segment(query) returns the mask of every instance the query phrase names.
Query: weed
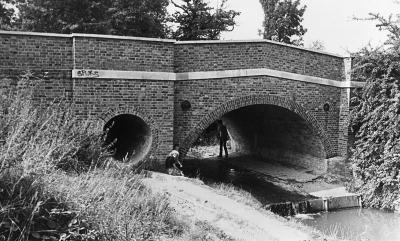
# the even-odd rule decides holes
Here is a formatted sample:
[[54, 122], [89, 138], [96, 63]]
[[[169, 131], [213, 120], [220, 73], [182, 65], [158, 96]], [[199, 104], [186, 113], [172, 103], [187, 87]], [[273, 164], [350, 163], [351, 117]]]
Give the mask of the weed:
[[140, 184], [140, 180], [145, 174], [133, 172], [131, 166], [111, 160], [108, 146], [104, 146], [104, 133], [100, 122], [92, 119], [82, 120], [75, 116], [74, 106], [65, 99], [61, 98], [49, 103], [41, 103], [34, 94], [42, 79], [29, 73], [14, 80], [3, 80], [0, 89], [0, 233], [0, 240], [146, 240], [157, 239], [162, 236], [171, 237], [181, 232], [174, 226], [168, 201], [165, 197], [152, 195], [150, 191]]

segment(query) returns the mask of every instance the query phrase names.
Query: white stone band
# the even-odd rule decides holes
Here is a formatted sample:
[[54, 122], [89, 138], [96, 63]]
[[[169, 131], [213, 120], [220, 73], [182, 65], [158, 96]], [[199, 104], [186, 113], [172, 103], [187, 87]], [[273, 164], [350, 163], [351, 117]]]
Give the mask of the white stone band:
[[344, 88], [357, 87], [362, 87], [364, 83], [352, 82], [347, 81], [343, 82], [329, 79], [297, 74], [269, 69], [247, 69], [231, 70], [217, 71], [195, 72], [178, 73], [164, 72], [127, 71], [107, 70], [76, 69], [75, 69], [72, 72], [72, 78], [88, 78], [111, 79], [121, 79], [144, 80], [153, 80], [176, 81], [201, 80], [206, 79], [236, 78], [240, 77], [263, 76], [268, 76], [304, 82]]
[[72, 69], [72, 78], [88, 78], [111, 79], [121, 79], [144, 80], [165, 80], [172, 81], [176, 80], [176, 74], [167, 72], [156, 72], [134, 71], [127, 71], [107, 70], [103, 70], [81, 69]]

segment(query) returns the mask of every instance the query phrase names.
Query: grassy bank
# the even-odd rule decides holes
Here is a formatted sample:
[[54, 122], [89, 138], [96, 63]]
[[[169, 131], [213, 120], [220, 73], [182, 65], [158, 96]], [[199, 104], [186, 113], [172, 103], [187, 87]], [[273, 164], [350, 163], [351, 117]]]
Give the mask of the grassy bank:
[[73, 114], [74, 110], [72, 105], [62, 98], [56, 100], [52, 103], [40, 106], [40, 101], [33, 102], [36, 87], [44, 80], [28, 74], [18, 79], [3, 79], [0, 91], [0, 234], [0, 240], [149, 240], [161, 237], [172, 237], [182, 231], [175, 228], [166, 197], [153, 195], [139, 183], [144, 174], [134, 174], [134, 170], [128, 166], [113, 163], [103, 142], [102, 124], [94, 120], [77, 120]]

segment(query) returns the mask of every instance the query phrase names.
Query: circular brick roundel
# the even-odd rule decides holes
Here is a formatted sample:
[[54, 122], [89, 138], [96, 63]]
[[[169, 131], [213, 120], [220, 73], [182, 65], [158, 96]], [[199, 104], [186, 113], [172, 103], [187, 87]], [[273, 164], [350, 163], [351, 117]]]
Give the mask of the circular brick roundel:
[[191, 103], [189, 101], [185, 100], [181, 102], [181, 109], [184, 111], [189, 111], [191, 108]]
[[289, 99], [277, 96], [269, 95], [249, 95], [230, 100], [222, 104], [203, 117], [195, 126], [181, 144], [181, 155], [184, 157], [199, 135], [205, 129], [211, 124], [222, 116], [229, 112], [242, 107], [259, 104], [266, 104], [279, 106], [287, 109], [297, 114], [309, 123], [318, 134], [321, 139], [324, 149], [327, 158], [333, 157], [335, 154], [327, 134], [323, 127], [319, 123], [317, 119], [299, 104]]

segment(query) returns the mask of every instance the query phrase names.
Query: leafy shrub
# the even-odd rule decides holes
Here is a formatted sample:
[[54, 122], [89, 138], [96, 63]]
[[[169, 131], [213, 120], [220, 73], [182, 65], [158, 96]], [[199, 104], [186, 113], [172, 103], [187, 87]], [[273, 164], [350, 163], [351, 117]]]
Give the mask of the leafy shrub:
[[[392, 37], [387, 45], [381, 48], [373, 49], [365, 48], [355, 55], [354, 81], [362, 81], [366, 83], [365, 87], [360, 91], [355, 92], [355, 97], [351, 99], [351, 104], [355, 107], [352, 111], [352, 126], [357, 132], [355, 146], [351, 160], [353, 164], [353, 171], [355, 179], [352, 185], [353, 190], [363, 194], [363, 201], [365, 205], [378, 208], [393, 209], [393, 202], [400, 198], [400, 193], [399, 185], [400, 177], [399, 173], [400, 165], [400, 72], [400, 55], [399, 50], [400, 42], [399, 35], [399, 28], [392, 22], [386, 22], [382, 19], [376, 18], [387, 27], [393, 26], [392, 30], [397, 32], [393, 33]], [[380, 17], [378, 14], [374, 17]]]

